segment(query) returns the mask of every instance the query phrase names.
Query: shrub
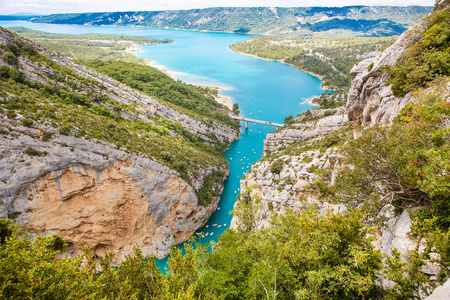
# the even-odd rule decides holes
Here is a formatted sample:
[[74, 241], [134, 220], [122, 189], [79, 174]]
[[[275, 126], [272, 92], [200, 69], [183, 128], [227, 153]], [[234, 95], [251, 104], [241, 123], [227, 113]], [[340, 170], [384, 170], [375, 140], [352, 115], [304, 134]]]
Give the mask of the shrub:
[[271, 164], [270, 168], [270, 172], [274, 174], [280, 174], [281, 171], [283, 167], [284, 163], [285, 162], [281, 159], [277, 159]]
[[17, 117], [17, 115], [15, 111], [13, 110], [9, 110], [6, 115], [8, 118], [13, 119]]
[[[346, 159], [335, 180], [335, 184], [331, 188], [331, 195], [336, 202], [343, 202], [354, 207], [362, 207], [374, 217], [380, 216], [379, 211], [389, 205], [397, 207], [400, 211], [405, 208], [414, 207], [448, 198], [450, 194], [450, 187], [448, 177], [450, 173], [450, 142], [450, 132], [448, 128], [443, 129], [450, 113], [450, 107], [447, 101], [434, 94], [426, 94], [424, 99], [415, 103], [408, 103], [394, 121], [391, 127], [380, 127], [376, 126], [362, 130], [361, 136], [357, 139], [349, 141], [343, 148]], [[323, 195], [329, 196], [327, 189], [322, 186]], [[436, 212], [436, 207], [446, 207], [436, 204], [432, 210]], [[437, 221], [448, 225], [448, 220]], [[334, 142], [332, 138], [327, 142]]]
[[392, 84], [392, 91], [396, 97], [401, 97], [421, 87], [425, 87], [435, 79], [441, 76], [450, 75], [450, 57], [448, 54], [450, 50], [450, 13], [448, 10], [432, 14], [428, 19], [427, 29], [423, 34], [420, 40], [407, 48], [405, 52], [398, 60], [396, 65], [387, 69], [391, 76], [388, 83]]
[[42, 141], [43, 141], [45, 142], [50, 140], [53, 134], [50, 132], [45, 132], [42, 137]]
[[68, 125], [64, 125], [63, 127], [59, 128], [59, 133], [62, 135], [66, 135], [66, 136], [70, 135], [71, 131], [71, 127]]
[[25, 153], [29, 155], [30, 156], [39, 156], [37, 157], [44, 156], [45, 156], [49, 153], [47, 152], [41, 152], [34, 149], [30, 147], [28, 147], [25, 151]]
[[29, 119], [22, 119], [21, 121], [22, 125], [23, 125], [27, 127], [31, 127], [33, 124], [33, 120]]
[[0, 67], [0, 78], [6, 79], [10, 77], [9, 71], [10, 73], [10, 67], [6, 66], [7, 65], [3, 65], [1, 66]]
[[16, 56], [12, 53], [11, 52], [7, 52], [4, 57], [4, 59], [8, 64], [12, 65], [16, 65], [18, 64], [18, 60]]

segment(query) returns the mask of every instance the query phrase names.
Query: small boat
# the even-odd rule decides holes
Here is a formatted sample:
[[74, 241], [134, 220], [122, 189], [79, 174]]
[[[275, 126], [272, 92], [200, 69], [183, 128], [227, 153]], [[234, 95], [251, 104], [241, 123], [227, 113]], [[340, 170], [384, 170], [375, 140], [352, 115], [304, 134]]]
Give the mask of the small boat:
[[213, 226], [217, 226], [217, 224], [213, 224]]
[[220, 207], [218, 207], [217, 210], [220, 210]]
[[210, 226], [208, 225], [204, 226], [207, 228]]
[[208, 236], [209, 234], [210, 233], [206, 233], [205, 236]]
[[226, 226], [227, 224], [226, 223], [222, 226]]
[[223, 225], [219, 225], [217, 227], [219, 228]]

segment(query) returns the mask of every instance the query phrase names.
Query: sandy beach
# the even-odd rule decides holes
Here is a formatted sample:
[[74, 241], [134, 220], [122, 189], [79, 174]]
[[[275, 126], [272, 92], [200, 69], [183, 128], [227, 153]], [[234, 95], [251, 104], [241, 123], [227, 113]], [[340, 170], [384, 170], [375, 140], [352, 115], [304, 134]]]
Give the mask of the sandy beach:
[[233, 105], [231, 98], [227, 96], [221, 95], [220, 95], [220, 91], [225, 90], [223, 87], [212, 86], [204, 85], [197, 85], [203, 88], [208, 88], [212, 90], [216, 89], [219, 93], [217, 96], [213, 96], [216, 101], [221, 104], [227, 107], [231, 110]]

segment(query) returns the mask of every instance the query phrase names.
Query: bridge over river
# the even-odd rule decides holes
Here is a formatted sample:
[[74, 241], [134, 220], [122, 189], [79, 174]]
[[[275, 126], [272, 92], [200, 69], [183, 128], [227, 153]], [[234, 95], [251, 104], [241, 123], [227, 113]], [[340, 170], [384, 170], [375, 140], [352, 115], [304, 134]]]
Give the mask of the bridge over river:
[[238, 116], [230, 115], [230, 117], [236, 120], [237, 120], [245, 122], [245, 128], [248, 128], [248, 124], [249, 122], [263, 124], [272, 126], [277, 127], [283, 127], [286, 125], [277, 123], [267, 121], [252, 119]]

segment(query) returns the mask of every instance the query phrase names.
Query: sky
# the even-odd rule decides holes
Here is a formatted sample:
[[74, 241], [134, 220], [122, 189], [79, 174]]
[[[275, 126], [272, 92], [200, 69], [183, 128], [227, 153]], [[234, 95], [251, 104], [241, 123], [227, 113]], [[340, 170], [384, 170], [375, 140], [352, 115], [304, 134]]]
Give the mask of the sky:
[[294, 7], [317, 6], [380, 5], [396, 5], [401, 6], [420, 5], [433, 6], [436, 0], [313, 0], [224, 0], [125, 0], [0, 0], [0, 15], [26, 12], [31, 13], [44, 14], [76, 12], [96, 12], [115, 11], [170, 10], [213, 7], [256, 7], [260, 6], [273, 7]]

